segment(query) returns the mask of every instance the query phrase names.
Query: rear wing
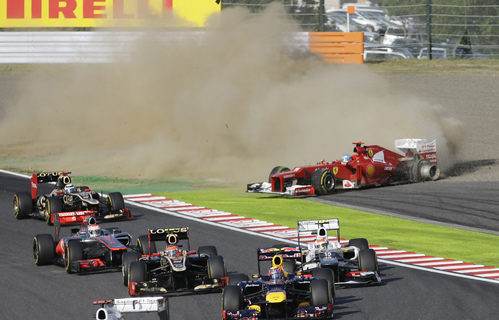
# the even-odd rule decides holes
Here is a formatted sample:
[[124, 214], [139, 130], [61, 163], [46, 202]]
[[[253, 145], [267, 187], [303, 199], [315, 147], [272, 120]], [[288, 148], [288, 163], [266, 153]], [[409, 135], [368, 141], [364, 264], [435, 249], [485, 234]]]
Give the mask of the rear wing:
[[71, 178], [67, 175], [71, 173], [70, 171], [62, 171], [60, 172], [46, 172], [34, 173], [30, 179], [31, 183], [31, 187], [32, 199], [36, 199], [37, 197], [38, 183], [57, 183], [62, 175], [61, 183], [66, 184], [71, 183]]
[[139, 298], [125, 298], [110, 300], [93, 301], [94, 304], [101, 304], [101, 308], [96, 311], [96, 320], [106, 320], [123, 319], [122, 313], [136, 313], [143, 312], [141, 313], [157, 312], [160, 320], [169, 320], [169, 303], [167, 297], [143, 297]]
[[[190, 247], [189, 228], [187, 227], [177, 227], [171, 228], [168, 227], [164, 228], [149, 229], [148, 231], [149, 251], [152, 246], [150, 246], [151, 241], [164, 241], [171, 245], [177, 244], [181, 240], [187, 240], [188, 244], [188, 251], [190, 251]], [[150, 256], [151, 252], [149, 252]]]
[[396, 139], [395, 142], [395, 148], [405, 154], [405, 157], [410, 158], [414, 157], [415, 154], [419, 154], [425, 159], [431, 162], [431, 164], [436, 165], [437, 163], [437, 145], [436, 140], [418, 139]]
[[301, 257], [301, 249], [298, 247], [288, 247], [282, 247], [278, 248], [274, 247], [270, 248], [257, 248], [258, 270], [259, 275], [260, 273], [260, 262], [265, 261], [273, 261], [274, 257], [278, 255], [282, 257], [283, 260], [299, 260]]
[[[340, 236], [340, 227], [338, 218], [331, 218], [333, 219], [310, 220], [297, 221], [298, 239], [298, 247], [301, 251], [302, 248], [301, 241], [306, 231], [308, 238], [310, 235], [321, 236], [326, 236], [329, 230], [336, 230], [336, 237], [339, 242]], [[302, 261], [303, 264], [303, 255], [301, 255]]]

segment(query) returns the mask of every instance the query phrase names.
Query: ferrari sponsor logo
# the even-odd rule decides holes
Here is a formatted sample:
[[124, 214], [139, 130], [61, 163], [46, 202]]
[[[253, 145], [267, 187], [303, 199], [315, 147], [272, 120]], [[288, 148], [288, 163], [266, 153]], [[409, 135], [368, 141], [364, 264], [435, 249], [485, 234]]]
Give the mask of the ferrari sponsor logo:
[[366, 169], [366, 173], [368, 176], [372, 176], [374, 174], [375, 170], [374, 166], [372, 165], [368, 165]]
[[333, 170], [332, 171], [334, 175], [337, 175], [339, 168], [337, 167], [333, 167]]
[[372, 159], [373, 155], [373, 151], [374, 150], [370, 149], [368, 151], [369, 158], [370, 156]]

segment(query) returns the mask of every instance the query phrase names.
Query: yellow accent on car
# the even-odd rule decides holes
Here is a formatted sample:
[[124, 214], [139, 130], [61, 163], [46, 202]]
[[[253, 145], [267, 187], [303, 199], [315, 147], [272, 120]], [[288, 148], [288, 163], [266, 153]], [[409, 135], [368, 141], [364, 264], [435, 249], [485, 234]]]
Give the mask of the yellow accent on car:
[[297, 306], [299, 307], [306, 306], [310, 306], [310, 303], [308, 302], [302, 302]]
[[266, 301], [270, 303], [280, 303], [286, 300], [286, 294], [283, 292], [268, 292], [266, 296]]
[[247, 308], [251, 310], [255, 310], [259, 313], [261, 313], [261, 307], [258, 305], [251, 305]]

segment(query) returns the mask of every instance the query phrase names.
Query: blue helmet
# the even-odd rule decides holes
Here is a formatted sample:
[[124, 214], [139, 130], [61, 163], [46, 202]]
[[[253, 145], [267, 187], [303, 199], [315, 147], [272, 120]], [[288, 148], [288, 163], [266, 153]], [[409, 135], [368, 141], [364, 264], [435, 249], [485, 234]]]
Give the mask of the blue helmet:
[[346, 154], [344, 154], [341, 158], [341, 162], [342, 162], [346, 163], [350, 161], [351, 159], [350, 155]]

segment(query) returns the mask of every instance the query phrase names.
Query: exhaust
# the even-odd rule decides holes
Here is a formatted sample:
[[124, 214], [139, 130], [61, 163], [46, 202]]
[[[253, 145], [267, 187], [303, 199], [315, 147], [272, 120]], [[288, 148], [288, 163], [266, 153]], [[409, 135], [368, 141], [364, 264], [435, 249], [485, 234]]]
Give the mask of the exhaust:
[[436, 165], [426, 164], [420, 167], [420, 175], [422, 180], [429, 180], [434, 181], [438, 179], [440, 175], [440, 170]]

